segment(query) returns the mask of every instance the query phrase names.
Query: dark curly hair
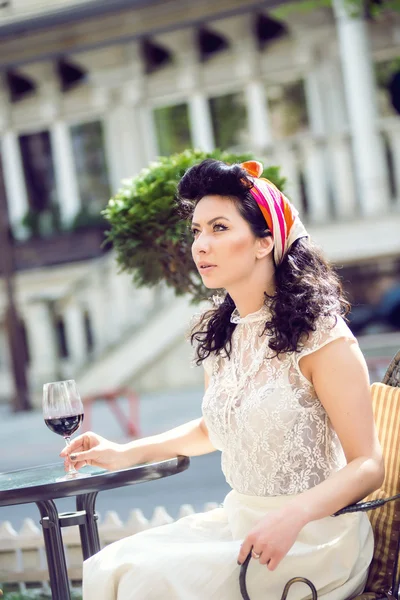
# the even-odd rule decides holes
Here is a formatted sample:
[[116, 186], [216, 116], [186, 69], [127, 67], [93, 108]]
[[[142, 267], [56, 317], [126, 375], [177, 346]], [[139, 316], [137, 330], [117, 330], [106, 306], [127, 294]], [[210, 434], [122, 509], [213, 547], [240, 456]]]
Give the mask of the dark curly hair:
[[[316, 322], [319, 317], [337, 315], [346, 316], [351, 308], [349, 302], [345, 299], [339, 277], [317, 248], [306, 237], [295, 241], [279, 266], [275, 267], [276, 294], [270, 297], [265, 291], [265, 301], [271, 309], [271, 320], [267, 321], [262, 334], [270, 334], [269, 347], [275, 352], [274, 356], [289, 352], [299, 351], [303, 342], [303, 338], [316, 329]], [[218, 195], [230, 197], [241, 215], [249, 224], [254, 235], [260, 238], [271, 236], [262, 213], [250, 192], [252, 183], [244, 169], [238, 164], [231, 165], [212, 159], [208, 159], [190, 168], [183, 176], [178, 186], [178, 205], [181, 216], [186, 219], [190, 219], [198, 202], [206, 195]], [[221, 354], [223, 350], [230, 359], [232, 333], [236, 325], [230, 322], [231, 313], [236, 308], [230, 294], [226, 293], [220, 305], [204, 313], [192, 329], [190, 336], [192, 345], [196, 343], [196, 364], [198, 365], [212, 353]]]

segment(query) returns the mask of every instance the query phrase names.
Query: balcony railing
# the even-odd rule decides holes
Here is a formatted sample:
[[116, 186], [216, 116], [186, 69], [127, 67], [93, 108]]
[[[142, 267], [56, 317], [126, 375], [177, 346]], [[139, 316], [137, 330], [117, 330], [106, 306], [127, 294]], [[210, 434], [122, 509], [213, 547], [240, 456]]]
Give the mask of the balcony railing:
[[34, 17], [55, 12], [59, 10], [81, 5], [87, 4], [89, 0], [4, 0], [0, 0], [0, 23], [7, 23], [24, 18]]
[[15, 242], [15, 265], [17, 270], [26, 270], [92, 259], [100, 256], [108, 250], [110, 246], [103, 246], [104, 239], [104, 232], [102, 229], [92, 228], [59, 234], [46, 238], [32, 238], [28, 240]]

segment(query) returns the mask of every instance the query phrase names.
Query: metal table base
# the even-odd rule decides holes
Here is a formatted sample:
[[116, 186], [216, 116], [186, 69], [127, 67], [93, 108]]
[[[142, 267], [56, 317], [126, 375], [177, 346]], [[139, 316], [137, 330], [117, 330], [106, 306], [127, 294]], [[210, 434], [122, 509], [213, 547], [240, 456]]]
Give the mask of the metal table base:
[[[94, 467], [85, 468], [90, 477], [66, 479], [59, 476], [64, 475], [64, 465], [59, 463], [0, 473], [0, 507], [35, 502], [40, 512], [51, 589], [53, 600], [70, 600], [71, 597], [61, 528], [78, 525], [83, 556], [85, 560], [97, 553], [100, 549], [100, 543], [97, 522], [98, 518], [95, 511], [95, 504], [98, 492], [153, 481], [185, 471], [189, 467], [190, 461], [188, 457], [179, 456], [171, 459], [137, 465], [118, 471], [108, 471]], [[59, 513], [54, 500], [67, 497], [76, 497], [76, 511]]]
[[61, 528], [78, 525], [80, 534], [82, 553], [85, 560], [100, 551], [100, 542], [97, 524], [98, 517], [95, 511], [95, 504], [98, 492], [77, 496], [76, 501], [76, 512], [59, 513], [53, 500], [42, 500], [36, 502], [40, 512], [48, 566], [52, 600], [70, 600], [70, 589], [64, 549]]

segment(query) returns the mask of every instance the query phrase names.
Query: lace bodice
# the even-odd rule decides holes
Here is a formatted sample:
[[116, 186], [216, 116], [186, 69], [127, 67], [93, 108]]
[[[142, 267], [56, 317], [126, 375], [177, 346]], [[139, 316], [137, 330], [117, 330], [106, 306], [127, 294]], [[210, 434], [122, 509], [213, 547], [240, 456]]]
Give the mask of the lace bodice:
[[300, 353], [289, 353], [278, 359], [268, 345], [269, 335], [260, 336], [269, 310], [265, 305], [258, 311], [241, 319], [236, 309], [232, 314], [231, 321], [237, 325], [233, 333], [231, 359], [212, 355], [202, 363], [209, 376], [209, 385], [203, 399], [202, 410], [212, 444], [222, 452], [222, 469], [228, 483], [238, 492], [251, 495], [270, 496], [297, 494], [322, 482], [333, 472], [343, 467], [346, 463], [342, 447], [325, 410], [317, 397], [312, 385], [300, 371], [299, 362], [302, 357], [341, 337], [356, 339], [342, 318], [322, 317], [318, 320], [316, 332], [311, 332]]

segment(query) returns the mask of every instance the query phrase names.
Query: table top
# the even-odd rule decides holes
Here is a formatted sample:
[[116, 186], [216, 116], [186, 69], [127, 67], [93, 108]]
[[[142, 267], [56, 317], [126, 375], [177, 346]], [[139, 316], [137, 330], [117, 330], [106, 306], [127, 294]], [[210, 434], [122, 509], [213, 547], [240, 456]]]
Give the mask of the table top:
[[83, 478], [76, 478], [58, 482], [57, 479], [65, 475], [64, 463], [49, 464], [15, 471], [0, 473], [0, 506], [6, 506], [79, 495], [141, 483], [162, 478], [182, 472], [188, 468], [190, 461], [189, 457], [179, 456], [178, 457], [162, 461], [140, 465], [136, 465], [127, 469], [116, 471], [109, 471], [95, 467], [84, 466], [80, 471], [90, 476]]

